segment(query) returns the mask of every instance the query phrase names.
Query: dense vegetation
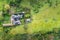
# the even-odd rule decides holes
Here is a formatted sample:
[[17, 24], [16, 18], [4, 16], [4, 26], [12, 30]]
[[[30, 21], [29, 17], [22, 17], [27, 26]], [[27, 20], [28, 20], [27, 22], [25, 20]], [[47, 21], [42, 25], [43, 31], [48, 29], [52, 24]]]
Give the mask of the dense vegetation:
[[[5, 1], [1, 0], [0, 1], [0, 40], [52, 40], [50, 39], [56, 40], [60, 40], [60, 0], [3, 0]], [[17, 26], [11, 27], [4, 27], [1, 25], [5, 23], [6, 24], [10, 23], [10, 16], [14, 13], [20, 12], [24, 11], [28, 13], [32, 13], [31, 14], [31, 19], [32, 19], [31, 23], [24, 24], [26, 23], [24, 23], [24, 19], [25, 18], [21, 19], [22, 24]], [[27, 9], [29, 9], [29, 12], [27, 12], [26, 8]], [[29, 16], [28, 14], [27, 16]], [[26, 28], [25, 26], [26, 24]]]

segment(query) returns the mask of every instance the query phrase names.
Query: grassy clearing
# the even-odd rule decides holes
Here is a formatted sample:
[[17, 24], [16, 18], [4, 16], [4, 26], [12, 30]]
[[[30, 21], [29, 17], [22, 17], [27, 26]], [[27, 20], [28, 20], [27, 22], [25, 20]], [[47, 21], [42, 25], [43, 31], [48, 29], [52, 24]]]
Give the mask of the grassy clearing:
[[51, 7], [43, 11], [42, 11], [39, 13], [33, 16], [33, 19], [32, 24], [31, 22], [28, 26], [28, 30], [30, 31], [31, 29], [33, 34], [33, 32], [41, 31], [45, 32], [50, 31], [52, 31], [54, 27], [55, 28], [60, 28], [60, 24], [59, 26], [60, 22], [60, 15], [59, 17], [60, 14], [57, 13], [60, 13], [59, 9], [60, 11], [60, 6], [55, 7], [57, 8], [53, 8]]

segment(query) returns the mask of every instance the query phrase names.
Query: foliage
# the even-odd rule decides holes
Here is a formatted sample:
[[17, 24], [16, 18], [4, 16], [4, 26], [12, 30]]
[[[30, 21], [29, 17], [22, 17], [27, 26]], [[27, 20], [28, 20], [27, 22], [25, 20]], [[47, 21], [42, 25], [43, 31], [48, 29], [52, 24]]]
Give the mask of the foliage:
[[[21, 11], [24, 11], [24, 8], [30, 8], [31, 10], [30, 12], [31, 12], [31, 15], [32, 15], [32, 22], [27, 24], [26, 28], [27, 27], [27, 30], [24, 29], [24, 19], [21, 20], [23, 24], [15, 27], [12, 27], [11, 29], [7, 28], [4, 30], [6, 34], [3, 36], [5, 38], [5, 40], [27, 40], [27, 39], [30, 39], [30, 40], [43, 40], [43, 38], [45, 39], [45, 38], [47, 38], [47, 40], [48, 40], [49, 38], [48, 38], [51, 35], [51, 36], [54, 36], [58, 40], [60, 36], [60, 30], [56, 31], [57, 29], [55, 31], [53, 31], [54, 28], [60, 28], [60, 0], [4, 0], [4, 1], [0, 0], [0, 11], [3, 11], [3, 13], [2, 14], [0, 13], [0, 23], [4, 23], [2, 22], [3, 18], [7, 24], [7, 21], [10, 21], [9, 17], [10, 18], [9, 12], [7, 11], [9, 9], [10, 10], [11, 9], [11, 11], [13, 10], [14, 12], [21, 12]], [[3, 35], [2, 32], [5, 33], [2, 30], [3, 29], [3, 26], [0, 26], [0, 27], [2, 27], [1, 29], [0, 29], [1, 31], [0, 32], [1, 34], [0, 35]], [[5, 16], [3, 17], [2, 14], [4, 14]], [[26, 16], [29, 16], [29, 15], [26, 15]], [[0, 37], [0, 39], [3, 39]], [[16, 10], [16, 11], [14, 11], [14, 10]], [[37, 13], [36, 15], [35, 13]], [[27, 33], [26, 35], [25, 33]], [[58, 38], [57, 38], [58, 35]], [[6, 5], [4, 6], [4, 5]], [[13, 10], [13, 9], [15, 9]], [[10, 12], [11, 13], [11, 12]], [[1, 24], [2, 25], [2, 24]]]

